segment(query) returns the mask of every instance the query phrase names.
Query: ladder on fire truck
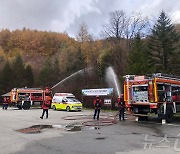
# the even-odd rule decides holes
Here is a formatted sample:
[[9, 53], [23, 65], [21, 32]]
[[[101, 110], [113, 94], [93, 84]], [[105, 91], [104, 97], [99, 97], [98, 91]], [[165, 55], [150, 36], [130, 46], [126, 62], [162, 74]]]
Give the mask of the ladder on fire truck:
[[166, 74], [161, 73], [160, 73], [153, 74], [153, 77], [160, 78], [169, 79], [173, 80], [177, 80], [180, 81], [180, 77], [178, 76]]

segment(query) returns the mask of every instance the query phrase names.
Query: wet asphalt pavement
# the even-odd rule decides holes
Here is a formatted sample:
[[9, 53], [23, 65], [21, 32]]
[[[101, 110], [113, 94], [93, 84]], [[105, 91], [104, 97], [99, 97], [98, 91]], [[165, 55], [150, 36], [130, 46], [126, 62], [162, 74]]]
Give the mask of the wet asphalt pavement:
[[[113, 118], [114, 112], [109, 112], [101, 113], [101, 119], [98, 121], [93, 121], [91, 115], [93, 111], [74, 112], [56, 111], [50, 110], [49, 119], [39, 119], [39, 115], [41, 114], [41, 110], [18, 111], [12, 110], [7, 111], [0, 111], [0, 115], [8, 118], [4, 120], [3, 119], [0, 127], [1, 139], [0, 147], [2, 151], [0, 153], [7, 154], [45, 154], [111, 154], [128, 153], [132, 154], [151, 153], [180, 153], [180, 119], [176, 118], [172, 124], [166, 124], [162, 125], [156, 118], [151, 118], [147, 121], [141, 121], [137, 122], [131, 115], [127, 115], [127, 120], [111, 124], [102, 126], [103, 118], [107, 121], [107, 117]], [[84, 126], [82, 124], [88, 121], [91, 121], [92, 126]], [[31, 133], [27, 133], [28, 129], [35, 131]], [[75, 117], [69, 119], [66, 117]], [[8, 132], [8, 135], [4, 134]], [[1, 142], [5, 141], [5, 143]]]
[[[108, 126], [100, 127], [100, 129], [94, 130], [86, 130], [64, 135], [63, 137], [56, 137], [48, 139], [40, 140], [29, 144], [25, 146], [24, 150], [17, 153], [19, 154], [30, 153], [28, 154], [39, 152], [37, 153], [67, 154], [105, 154], [128, 153], [133, 153], [137, 151], [146, 153], [151, 152], [151, 149], [159, 151], [164, 151], [164, 148], [171, 150], [171, 153], [176, 153], [174, 146], [175, 140], [178, 140], [177, 134], [180, 132], [180, 126], [174, 126], [162, 125], [152, 122], [151, 123], [145, 122], [138, 122], [140, 123], [129, 121], [122, 121], [114, 125]], [[180, 143], [177, 148], [180, 147]], [[166, 150], [168, 153], [170, 152]]]

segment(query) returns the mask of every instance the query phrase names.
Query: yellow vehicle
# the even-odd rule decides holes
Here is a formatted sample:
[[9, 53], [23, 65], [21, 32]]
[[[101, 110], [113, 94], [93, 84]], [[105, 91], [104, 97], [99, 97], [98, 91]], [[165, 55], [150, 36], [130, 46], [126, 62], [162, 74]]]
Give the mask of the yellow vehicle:
[[65, 110], [69, 112], [70, 111], [81, 111], [82, 109], [82, 103], [78, 100], [77, 100], [73, 94], [69, 93], [55, 93], [55, 95], [53, 97], [51, 107], [54, 110]]

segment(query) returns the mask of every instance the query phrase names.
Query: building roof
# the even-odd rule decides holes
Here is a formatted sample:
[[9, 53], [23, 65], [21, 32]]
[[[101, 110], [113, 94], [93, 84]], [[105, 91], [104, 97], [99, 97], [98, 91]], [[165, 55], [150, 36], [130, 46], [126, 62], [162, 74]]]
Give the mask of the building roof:
[[1, 95], [3, 97], [10, 97], [11, 92], [8, 92], [8, 93]]

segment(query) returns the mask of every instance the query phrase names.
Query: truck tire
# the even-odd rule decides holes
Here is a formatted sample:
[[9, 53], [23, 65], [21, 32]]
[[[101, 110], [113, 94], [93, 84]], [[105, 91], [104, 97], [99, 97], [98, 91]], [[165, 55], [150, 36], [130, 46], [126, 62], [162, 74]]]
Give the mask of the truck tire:
[[19, 104], [18, 103], [17, 108], [21, 110], [22, 109], [22, 105]]
[[174, 117], [173, 110], [171, 105], [167, 105], [167, 107], [165, 117], [167, 123], [171, 123], [172, 122]]
[[23, 104], [23, 109], [25, 110], [29, 110], [31, 105], [29, 101], [25, 101]]

